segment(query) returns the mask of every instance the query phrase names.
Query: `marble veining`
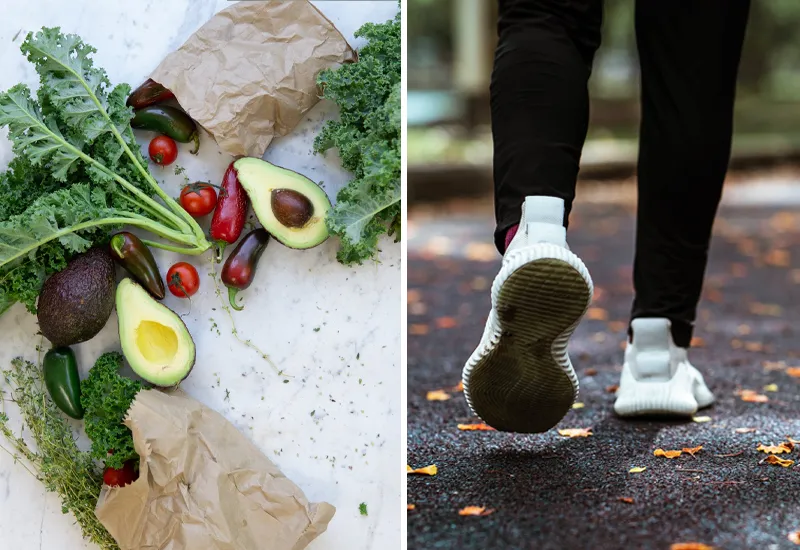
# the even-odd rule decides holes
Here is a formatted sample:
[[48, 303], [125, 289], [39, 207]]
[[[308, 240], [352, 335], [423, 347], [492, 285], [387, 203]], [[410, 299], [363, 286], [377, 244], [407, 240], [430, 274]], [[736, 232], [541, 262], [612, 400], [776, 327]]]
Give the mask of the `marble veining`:
[[[241, 338], [252, 340], [292, 377], [285, 383], [258, 354], [235, 339], [227, 313], [221, 310], [210, 276], [210, 255], [190, 259], [201, 274], [201, 290], [190, 302], [169, 296], [164, 303], [182, 315], [196, 342], [198, 361], [182, 387], [193, 396], [222, 413], [260, 447], [313, 500], [326, 500], [338, 508], [328, 531], [310, 545], [311, 550], [355, 550], [399, 547], [401, 514], [400, 457], [400, 246], [385, 239], [379, 262], [350, 269], [335, 262], [335, 242], [331, 240], [309, 251], [292, 251], [273, 240], [262, 257], [254, 286], [241, 294], [246, 310], [234, 314]], [[179, 46], [213, 14], [230, 4], [223, 0], [176, 0], [165, 2], [27, 0], [6, 5], [0, 25], [0, 90], [21, 82], [36, 86], [36, 74], [17, 49], [27, 31], [57, 25], [97, 47], [96, 64], [106, 69], [113, 83], [128, 82], [135, 88], [168, 52]], [[93, 547], [82, 539], [71, 515], [62, 515], [58, 498], [45, 492], [41, 484], [0, 451], [0, 548], [73, 550]], [[349, 177], [334, 154], [314, 156], [310, 146], [324, 121], [336, 116], [336, 107], [325, 102], [318, 104], [291, 135], [274, 141], [264, 158], [302, 173], [322, 184], [332, 198]], [[356, 48], [362, 43], [353, 38], [354, 31], [366, 21], [382, 22], [394, 16], [398, 7], [395, 1], [320, 1], [315, 3]], [[35, 317], [17, 305], [0, 318], [0, 368], [5, 368], [16, 355], [36, 360], [35, 347], [41, 342]], [[200, 155], [191, 157], [188, 145], [181, 145], [178, 161], [192, 181], [218, 182], [231, 159], [220, 152], [209, 136], [203, 136]], [[95, 339], [75, 347], [83, 377], [101, 352], [118, 349], [116, 313]], [[152, 169], [170, 195], [177, 195], [184, 178], [175, 175], [173, 167]], [[156, 256], [163, 273], [179, 258], [175, 254], [158, 251]], [[12, 156], [5, 133], [0, 138], [0, 166], [5, 166]], [[358, 514], [361, 501], [367, 503], [369, 516]], [[144, 148], [152, 135], [140, 133], [140, 143]]]

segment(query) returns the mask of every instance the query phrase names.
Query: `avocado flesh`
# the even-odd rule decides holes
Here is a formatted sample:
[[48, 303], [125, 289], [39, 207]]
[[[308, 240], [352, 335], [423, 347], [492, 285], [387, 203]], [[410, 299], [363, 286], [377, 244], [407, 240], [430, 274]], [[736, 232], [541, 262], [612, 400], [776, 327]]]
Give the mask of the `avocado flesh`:
[[195, 361], [195, 344], [186, 326], [177, 314], [154, 299], [149, 293], [136, 283], [126, 278], [117, 286], [116, 299], [120, 341], [124, 355], [133, 370], [145, 380], [161, 387], [174, 386], [189, 375]]
[[[277, 240], [288, 247], [298, 249], [312, 248], [324, 242], [329, 236], [325, 220], [332, 205], [326, 194], [317, 184], [302, 175], [287, 169], [279, 167], [257, 158], [246, 157], [237, 160], [234, 164], [238, 179], [250, 198], [255, 213], [263, 227]], [[311, 215], [302, 227], [290, 227], [281, 223], [273, 210], [273, 191], [288, 190], [301, 194], [310, 201], [313, 211]]]

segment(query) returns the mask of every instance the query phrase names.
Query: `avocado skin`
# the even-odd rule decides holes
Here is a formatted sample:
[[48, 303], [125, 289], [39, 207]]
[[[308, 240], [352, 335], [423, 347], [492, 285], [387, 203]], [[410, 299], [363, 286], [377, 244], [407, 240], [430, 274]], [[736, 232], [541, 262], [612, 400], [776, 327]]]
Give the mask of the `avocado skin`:
[[105, 325], [113, 311], [115, 299], [115, 272], [113, 260], [103, 248], [93, 248], [71, 260], [65, 269], [49, 278], [44, 284], [38, 300], [38, 320], [42, 334], [56, 347], [69, 346], [86, 341], [94, 337]]

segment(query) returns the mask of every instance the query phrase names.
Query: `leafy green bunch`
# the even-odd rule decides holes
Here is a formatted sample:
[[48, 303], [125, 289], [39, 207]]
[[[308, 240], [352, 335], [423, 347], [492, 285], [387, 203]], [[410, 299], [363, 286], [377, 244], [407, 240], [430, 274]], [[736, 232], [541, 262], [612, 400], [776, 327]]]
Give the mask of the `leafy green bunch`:
[[200, 254], [210, 247], [199, 225], [162, 190], [149, 172], [130, 127], [133, 110], [125, 105], [131, 88], [125, 83], [112, 88], [105, 71], [94, 66], [91, 57], [95, 50], [75, 35], [63, 35], [58, 28], [45, 28], [36, 34], [30, 33], [20, 48], [40, 76], [40, 85], [35, 97], [27, 86], [19, 84], [0, 94], [0, 128], [7, 126], [15, 155], [7, 171], [0, 175], [0, 314], [17, 301], [24, 302], [30, 311], [35, 311], [35, 299], [46, 277], [64, 268], [70, 258], [107, 239], [110, 230], [125, 225], [142, 228], [173, 243], [147, 241], [149, 245], [190, 254]]
[[107, 467], [121, 469], [126, 461], [138, 457], [134, 447], [131, 430], [122, 423], [136, 396], [142, 389], [141, 383], [118, 374], [123, 364], [123, 356], [113, 351], [100, 356], [89, 372], [89, 376], [81, 383], [81, 402], [85, 410], [85, 431], [91, 442], [91, 457], [105, 463]]
[[396, 243], [401, 237], [401, 50], [400, 13], [394, 19], [382, 24], [366, 23], [354, 35], [366, 38], [369, 43], [359, 51], [359, 62], [322, 72], [318, 78], [324, 97], [337, 103], [340, 108], [340, 121], [328, 121], [315, 142], [315, 150], [320, 153], [337, 147], [344, 168], [352, 172], [356, 177], [337, 194], [337, 202], [326, 221], [330, 232], [340, 237], [341, 243], [337, 257], [339, 261], [346, 264], [360, 263], [375, 256], [379, 236], [385, 233], [395, 236]]

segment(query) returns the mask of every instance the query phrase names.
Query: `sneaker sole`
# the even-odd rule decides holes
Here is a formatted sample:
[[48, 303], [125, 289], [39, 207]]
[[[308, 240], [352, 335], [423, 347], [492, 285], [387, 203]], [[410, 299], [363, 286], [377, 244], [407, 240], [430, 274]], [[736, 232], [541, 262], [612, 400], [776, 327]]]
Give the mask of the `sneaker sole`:
[[465, 396], [472, 409], [483, 421], [499, 430], [522, 433], [538, 433], [546, 431], [556, 425], [570, 409], [578, 393], [578, 380], [566, 351], [568, 340], [588, 308], [593, 290], [591, 279], [584, 264], [577, 256], [565, 249], [554, 245], [540, 244], [519, 252], [519, 256], [501, 270], [493, 286], [494, 307], [490, 319], [491, 340], [485, 349], [476, 351], [464, 369], [463, 378]]

